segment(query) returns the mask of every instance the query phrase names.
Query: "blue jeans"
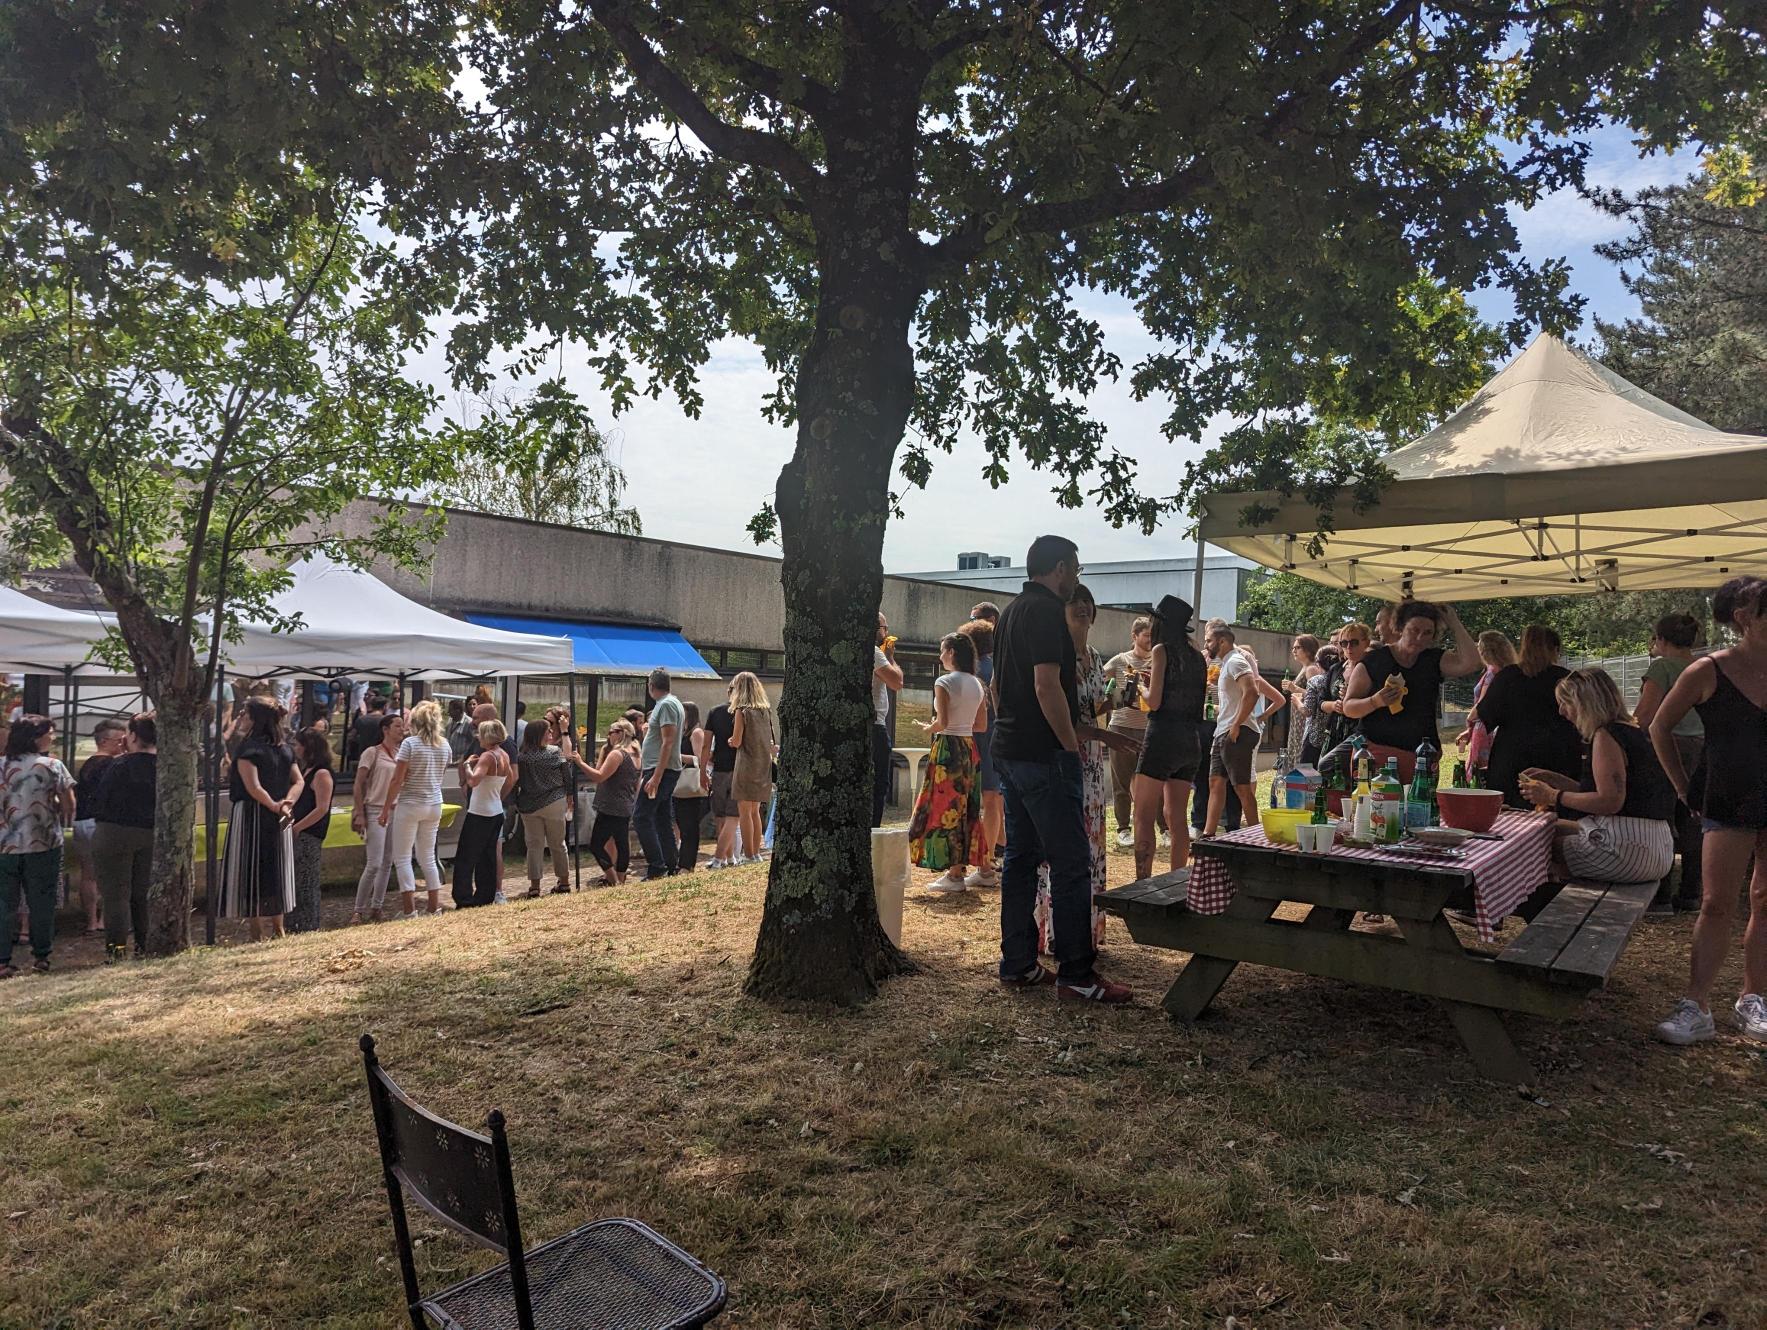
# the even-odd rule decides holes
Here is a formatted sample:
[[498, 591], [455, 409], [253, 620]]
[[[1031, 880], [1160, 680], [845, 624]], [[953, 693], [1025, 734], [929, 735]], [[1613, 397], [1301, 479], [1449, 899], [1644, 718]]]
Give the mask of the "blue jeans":
[[1044, 759], [1020, 760], [994, 755], [1005, 805], [1006, 847], [1001, 883], [1001, 978], [1012, 978], [1028, 973], [1038, 959], [1038, 931], [1035, 919], [1038, 865], [1049, 862], [1056, 959], [1060, 978], [1080, 980], [1092, 976], [1095, 959], [1091, 927], [1092, 888], [1090, 864], [1092, 849], [1085, 825], [1080, 758], [1076, 753], [1060, 751]]
[[633, 815], [634, 827], [646, 860], [646, 878], [654, 878], [678, 871], [678, 849], [673, 809], [673, 792], [680, 779], [680, 770], [663, 770], [654, 799], [646, 792], [651, 778], [656, 771], [652, 768], [641, 772], [640, 789]]

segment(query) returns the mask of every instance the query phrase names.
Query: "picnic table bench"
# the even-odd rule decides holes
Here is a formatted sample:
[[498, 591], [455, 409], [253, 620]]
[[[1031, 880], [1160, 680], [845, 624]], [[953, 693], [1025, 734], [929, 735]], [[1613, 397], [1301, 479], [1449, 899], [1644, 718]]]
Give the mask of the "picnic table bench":
[[[1135, 942], [1192, 953], [1163, 1002], [1174, 1018], [1192, 1022], [1206, 1010], [1239, 964], [1250, 963], [1427, 996], [1440, 1003], [1482, 1076], [1514, 1084], [1534, 1084], [1535, 1072], [1504, 1026], [1502, 1012], [1564, 1019], [1576, 1011], [1590, 991], [1604, 984], [1654, 893], [1654, 884], [1619, 886], [1546, 883], [1551, 820], [1518, 811], [1498, 820], [1504, 842], [1485, 842], [1465, 857], [1413, 857], [1404, 852], [1341, 849], [1315, 854], [1269, 843], [1256, 827], [1196, 845], [1193, 869], [1155, 876], [1098, 895], [1103, 909], [1122, 918]], [[1531, 920], [1520, 936], [1494, 956], [1467, 949], [1444, 914], [1449, 908], [1473, 911], [1486, 938], [1510, 912]], [[1358, 912], [1390, 915], [1400, 934], [1352, 931]], [[1300, 921], [1274, 917], [1284, 902], [1311, 907]]]

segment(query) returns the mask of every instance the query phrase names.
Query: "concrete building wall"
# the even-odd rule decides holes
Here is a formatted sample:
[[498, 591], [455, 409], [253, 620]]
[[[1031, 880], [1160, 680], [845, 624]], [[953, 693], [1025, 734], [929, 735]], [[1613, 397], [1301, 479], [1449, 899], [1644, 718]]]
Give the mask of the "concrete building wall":
[[[779, 652], [783, 644], [784, 611], [777, 558], [601, 533], [454, 510], [426, 574], [420, 578], [383, 565], [373, 571], [401, 593], [444, 612], [489, 611], [678, 628], [696, 648], [726, 647]], [[1011, 594], [887, 576], [881, 605], [894, 630], [905, 643], [927, 647], [968, 618], [970, 608], [980, 599], [1009, 603]], [[1133, 613], [1103, 610], [1097, 630], [1101, 641], [1127, 641]], [[341, 519], [345, 531], [364, 532], [379, 514], [376, 505], [354, 505]]]

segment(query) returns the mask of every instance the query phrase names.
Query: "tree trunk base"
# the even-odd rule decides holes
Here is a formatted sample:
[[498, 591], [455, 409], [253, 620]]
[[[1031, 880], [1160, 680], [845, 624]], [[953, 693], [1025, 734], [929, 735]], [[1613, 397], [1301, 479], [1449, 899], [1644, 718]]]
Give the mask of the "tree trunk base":
[[887, 977], [918, 972], [919, 966], [889, 939], [877, 919], [848, 916], [836, 926], [824, 918], [805, 928], [777, 918], [781, 911], [769, 911], [764, 917], [744, 991], [748, 996], [768, 1002], [812, 1001], [848, 1007], [861, 1006], [877, 995], [879, 982]]

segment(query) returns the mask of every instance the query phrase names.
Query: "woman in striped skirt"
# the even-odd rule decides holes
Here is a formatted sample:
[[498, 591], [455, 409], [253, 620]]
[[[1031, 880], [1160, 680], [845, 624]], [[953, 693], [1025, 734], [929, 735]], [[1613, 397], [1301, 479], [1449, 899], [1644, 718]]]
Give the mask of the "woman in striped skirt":
[[1522, 772], [1519, 781], [1522, 796], [1535, 806], [1556, 812], [1560, 820], [1554, 855], [1570, 879], [1616, 884], [1656, 882], [1667, 872], [1675, 854], [1671, 822], [1676, 806], [1676, 795], [1645, 733], [1635, 725], [1611, 676], [1597, 667], [1572, 670], [1554, 688], [1560, 713], [1575, 726], [1589, 746], [1586, 774], [1580, 782], [1537, 767]]
[[231, 810], [221, 880], [220, 915], [249, 921], [251, 940], [284, 935], [284, 915], [295, 907], [291, 810], [303, 791], [303, 781], [284, 737], [281, 709], [271, 702], [255, 699], [245, 703], [246, 735], [232, 761], [230, 781]]

